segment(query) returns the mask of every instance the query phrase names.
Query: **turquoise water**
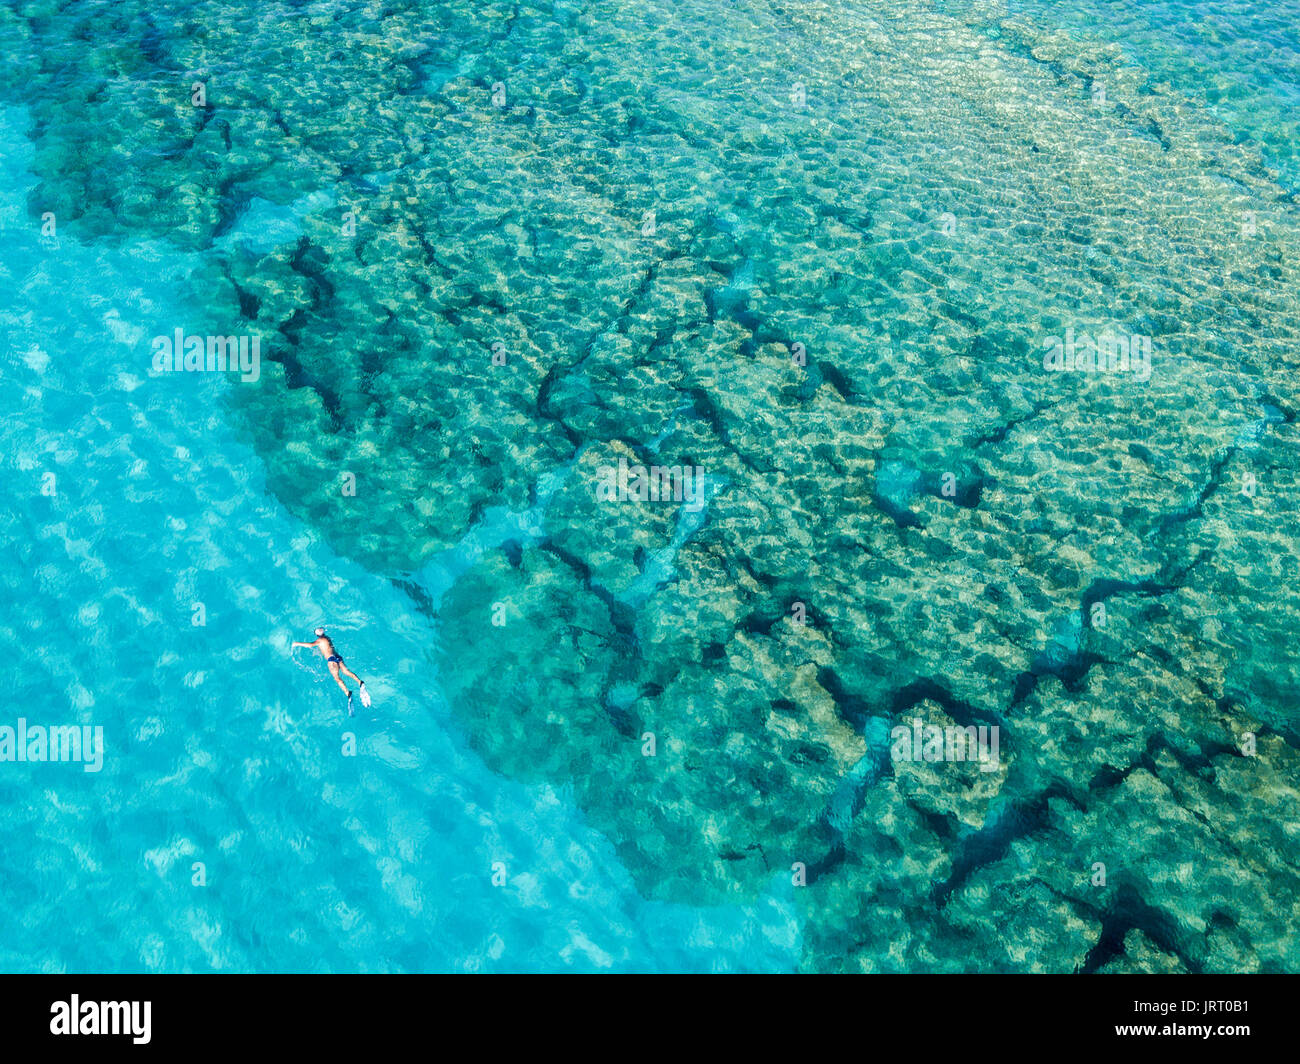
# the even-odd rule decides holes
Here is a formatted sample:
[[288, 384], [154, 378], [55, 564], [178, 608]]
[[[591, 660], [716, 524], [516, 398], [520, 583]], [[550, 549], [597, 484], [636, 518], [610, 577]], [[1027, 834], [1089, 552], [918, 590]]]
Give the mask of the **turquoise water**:
[[[0, 761], [0, 969], [24, 971], [1295, 971], [1300, 803], [1296, 439], [1298, 4], [686, 2], [677, 3], [5, 5], [0, 23], [0, 339], [5, 477], [0, 650], [16, 686], [4, 724], [102, 726], [104, 767]], [[891, 729], [912, 722], [1000, 729], [997, 769], [891, 755]], [[1108, 330], [1150, 342], [1150, 375], [1045, 372], [1044, 344]], [[256, 334], [257, 374], [155, 371], [152, 339]], [[319, 659], [289, 647], [323, 623], [375, 699], [352, 718]], [[697, 469], [692, 497], [600, 499], [606, 470]]]
[[1010, 9], [1051, 19], [1068, 32], [1104, 40], [1116, 46], [1124, 60], [1153, 84], [1170, 86], [1196, 105], [1209, 109], [1243, 142], [1251, 144], [1277, 173], [1281, 187], [1293, 194], [1300, 190], [1300, 22], [1292, 4], [1262, 4], [1244, 0], [1229, 2], [1133, 2], [1129, 0], [1105, 0], [1099, 3], [1038, 3], [1033, 0], [1010, 0]]
[[[5, 523], [5, 651], [19, 663], [11, 705], [35, 721], [93, 720], [107, 730], [105, 768], [97, 775], [61, 765], [4, 765], [5, 847], [0, 965], [6, 970], [71, 971], [767, 970], [790, 967], [799, 937], [787, 890], [746, 906], [699, 909], [645, 901], [563, 789], [517, 785], [489, 771], [450, 722], [425, 651], [434, 631], [404, 592], [337, 554], [267, 495], [262, 464], [224, 419], [220, 378], [151, 382], [137, 355], [158, 319], [184, 320], [176, 283], [195, 268], [194, 258], [152, 240], [101, 250], [65, 238], [51, 257], [26, 221], [31, 159], [28, 115], [11, 107], [0, 122], [6, 185], [0, 207], [6, 238], [4, 449], [15, 481], [56, 473], [53, 499], [19, 488]], [[287, 643], [323, 621], [367, 675], [382, 715], [349, 722], [322, 671], [290, 657]], [[357, 759], [340, 756], [346, 732], [357, 735]], [[195, 601], [206, 605], [206, 627], [191, 625]], [[206, 888], [192, 886], [195, 861], [206, 865]], [[505, 864], [505, 885], [491, 884], [495, 862]]]

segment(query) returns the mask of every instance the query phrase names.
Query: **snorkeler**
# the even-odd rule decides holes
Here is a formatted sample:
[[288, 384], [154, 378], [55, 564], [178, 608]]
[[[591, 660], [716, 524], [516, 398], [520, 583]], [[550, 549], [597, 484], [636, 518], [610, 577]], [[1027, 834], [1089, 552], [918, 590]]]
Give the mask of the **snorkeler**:
[[370, 707], [371, 701], [364, 682], [346, 666], [323, 627], [319, 627], [315, 629], [316, 640], [309, 642], [293, 642], [292, 647], [317, 648], [326, 660], [332, 676], [347, 696], [349, 716], [353, 715], [352, 693], [340, 675], [340, 671], [358, 682], [362, 706]]

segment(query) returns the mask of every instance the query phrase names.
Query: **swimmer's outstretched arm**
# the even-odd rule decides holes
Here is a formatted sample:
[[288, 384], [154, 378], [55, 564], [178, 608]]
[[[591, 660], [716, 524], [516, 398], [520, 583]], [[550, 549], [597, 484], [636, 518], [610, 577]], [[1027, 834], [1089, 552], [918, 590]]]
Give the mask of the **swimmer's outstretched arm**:
[[311, 642], [303, 642], [295, 641], [291, 643], [291, 648], [301, 647], [305, 647], [309, 648], [318, 645], [319, 640]]

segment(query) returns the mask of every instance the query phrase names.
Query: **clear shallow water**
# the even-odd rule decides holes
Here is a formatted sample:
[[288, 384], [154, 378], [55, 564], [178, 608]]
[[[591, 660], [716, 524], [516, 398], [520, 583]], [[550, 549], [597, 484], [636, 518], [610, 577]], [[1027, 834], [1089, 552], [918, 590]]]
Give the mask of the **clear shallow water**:
[[[6, 14], [4, 256], [5, 455], [16, 502], [6, 519], [2, 651], [23, 663], [15, 704], [29, 714], [103, 724], [110, 756], [97, 777], [68, 766], [3, 766], [0, 967], [26, 969], [1292, 970], [1298, 822], [1295, 513], [1296, 223], [1287, 188], [1289, 23], [1234, 6], [1190, 32], [1172, 5], [1108, 5], [1096, 24], [1056, 4], [698, 4], [168, 6], [88, 5], [36, 20]], [[1043, 337], [1114, 325], [1155, 339], [1151, 382], [1044, 375]], [[913, 717], [1002, 727], [1004, 771], [890, 763], [888, 727]], [[149, 338], [175, 329], [264, 337], [259, 382], [149, 374]], [[592, 486], [618, 460], [705, 468], [707, 506], [597, 505]], [[377, 701], [353, 723], [320, 668], [286, 647], [325, 622]], [[57, 251], [37, 238], [45, 209], [60, 219]], [[1257, 757], [1236, 756], [1243, 732], [1259, 734]], [[189, 106], [193, 78], [206, 80], [209, 105]], [[357, 733], [361, 756], [339, 756], [345, 729]], [[116, 41], [85, 62], [86, 39]]]
[[[31, 156], [26, 115], [14, 108], [0, 115], [6, 290], [0, 322], [6, 381], [3, 435], [14, 505], [6, 512], [3, 654], [20, 665], [4, 723], [94, 721], [106, 729], [106, 766], [96, 775], [72, 765], [6, 765], [0, 784], [6, 854], [0, 884], [0, 967], [12, 971], [766, 970], [788, 968], [797, 954], [798, 928], [788, 896], [724, 909], [697, 909], [642, 900], [602, 839], [560, 790], [517, 785], [489, 771], [449, 723], [426, 651], [432, 628], [403, 592], [335, 553], [267, 496], [261, 460], [230, 430], [221, 393], [233, 385], [216, 377], [150, 379], [137, 354], [157, 322], [185, 319], [175, 283], [194, 268], [193, 258], [153, 242], [96, 250], [65, 237], [54, 255], [42, 247], [25, 214]], [[349, 721], [321, 666], [287, 644], [326, 622], [352, 665], [370, 679], [376, 710]], [[46, 471], [56, 473], [54, 499], [29, 490]], [[358, 757], [341, 756], [344, 732], [357, 736]], [[206, 864], [207, 887], [190, 884], [195, 861]], [[190, 624], [196, 601], [207, 608], [206, 627]], [[494, 862], [505, 864], [506, 885], [491, 885]]]
[[1008, 0], [1013, 13], [1035, 16], [1069, 32], [1117, 44], [1128, 63], [1143, 71], [1152, 82], [1165, 83], [1221, 118], [1244, 141], [1256, 145], [1279, 175], [1281, 185], [1293, 194], [1300, 189], [1300, 129], [1296, 117], [1300, 99], [1300, 6], [1294, 3], [1262, 4], [1241, 0], [1230, 2], [1186, 2], [1109, 0], [1099, 3], [1040, 3], [1035, 0]]

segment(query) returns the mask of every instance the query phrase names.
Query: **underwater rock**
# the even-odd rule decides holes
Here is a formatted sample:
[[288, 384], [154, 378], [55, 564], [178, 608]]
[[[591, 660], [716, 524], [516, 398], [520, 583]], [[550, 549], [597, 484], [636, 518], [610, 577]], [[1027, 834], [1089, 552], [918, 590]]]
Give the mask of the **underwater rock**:
[[[1293, 517], [1300, 499], [1294, 358], [1298, 273], [1295, 210], [1254, 146], [1086, 36], [1047, 33], [1026, 13], [990, 28], [928, 5], [719, 5], [406, 3], [326, 12], [311, 4], [268, 20], [203, 3], [160, 29], [142, 3], [0, 11], [0, 34], [15, 58], [0, 86], [33, 109], [38, 186], [31, 203], [84, 240], [147, 234], [202, 253], [190, 287], [197, 328], [261, 335], [264, 373], [228, 400], [264, 462], [268, 491], [341, 553], [399, 581], [460, 543], [494, 507], [540, 512], [537, 539], [483, 551], [444, 593], [430, 650], [455, 718], [481, 755], [505, 776], [562, 785], [615, 846], [645, 896], [700, 904], [757, 897], [798, 866], [805, 969], [858, 971], [1295, 970], [1297, 786], [1300, 603]], [[946, 763], [877, 764], [874, 728], [909, 717], [1006, 728], [999, 774]], [[601, 467], [702, 469], [702, 501], [598, 498]], [[1054, 372], [1044, 357], [1109, 330], [1151, 345], [1150, 373], [1098, 371], [1095, 354]], [[59, 71], [85, 39], [105, 40], [93, 91], [64, 87]], [[1088, 87], [1101, 79], [1111, 106], [1090, 107]], [[540, 485], [569, 470], [544, 507]]]

